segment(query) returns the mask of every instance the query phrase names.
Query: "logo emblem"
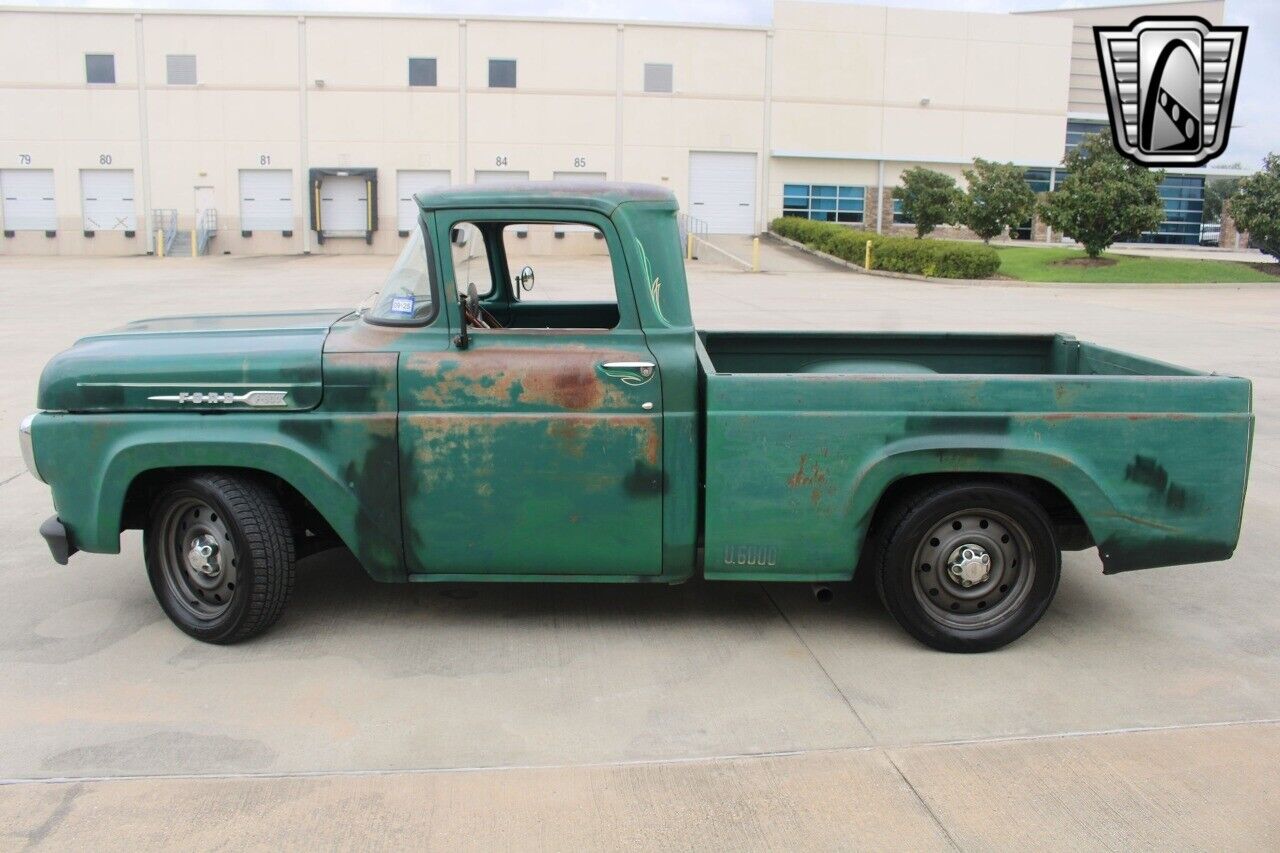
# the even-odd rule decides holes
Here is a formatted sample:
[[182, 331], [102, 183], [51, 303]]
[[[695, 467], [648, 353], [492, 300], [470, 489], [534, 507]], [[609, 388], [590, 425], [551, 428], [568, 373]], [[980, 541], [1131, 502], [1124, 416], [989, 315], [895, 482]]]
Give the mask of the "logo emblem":
[[1116, 150], [1138, 164], [1149, 166], [1200, 166], [1223, 153], [1227, 144], [1247, 31], [1247, 27], [1215, 27], [1198, 17], [1139, 17], [1130, 27], [1094, 27], [1094, 37]]
[[286, 405], [287, 391], [256, 390], [237, 395], [232, 392], [182, 392], [176, 395], [150, 396], [149, 401], [174, 402], [180, 405], [190, 404], [201, 405], [226, 405], [241, 404], [253, 407], [280, 407]]

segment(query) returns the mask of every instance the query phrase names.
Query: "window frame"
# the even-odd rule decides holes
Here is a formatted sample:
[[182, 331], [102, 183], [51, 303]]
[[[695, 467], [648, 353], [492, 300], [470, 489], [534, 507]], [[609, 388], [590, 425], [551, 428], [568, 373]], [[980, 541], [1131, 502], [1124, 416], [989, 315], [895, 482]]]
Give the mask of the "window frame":
[[[608, 249], [618, 308], [618, 323], [610, 329], [552, 328], [547, 330], [516, 328], [471, 330], [471, 334], [569, 334], [576, 335], [643, 334], [644, 330], [621, 240], [611, 220], [595, 211], [573, 208], [532, 210], [524, 209], [474, 209], [436, 210], [435, 231], [446, 243], [452, 228], [463, 223], [475, 224], [492, 223], [498, 226], [492, 229], [497, 236], [490, 259], [491, 271], [496, 270], [495, 292], [489, 295], [489, 300], [504, 306], [512, 302], [513, 285], [502, 235], [505, 226], [525, 224], [574, 224], [594, 227], [602, 233]], [[461, 317], [457, 302], [457, 279], [450, 252], [447, 257], [440, 257], [440, 291], [451, 293], [452, 297], [445, 306], [451, 326], [461, 326]]]
[[[84, 53], [85, 61], [86, 85], [117, 85], [115, 53]], [[104, 58], [110, 60], [110, 80], [92, 80], [91, 60], [96, 59], [100, 60]]]
[[[494, 58], [492, 57], [488, 59], [488, 74], [487, 81], [489, 89], [516, 89], [518, 86], [518, 60], [513, 58]], [[511, 73], [511, 81], [510, 85], [495, 84], [494, 79], [495, 63], [510, 63]]]
[[[421, 318], [408, 317], [403, 319], [381, 315], [372, 315], [372, 309], [361, 312], [360, 319], [364, 322], [375, 326], [424, 328], [434, 325], [444, 312], [441, 311], [441, 301], [443, 294], [443, 265], [438, 263], [436, 248], [433, 242], [434, 233], [431, 214], [424, 211], [419, 218], [419, 231], [422, 236], [429, 282], [429, 291], [432, 297], [432, 309], [430, 313]], [[387, 271], [389, 276], [393, 267]]]
[[[656, 94], [674, 94], [674, 63], [644, 63], [643, 78], [644, 92]], [[663, 89], [659, 88], [650, 88], [650, 70], [665, 69], [667, 75], [666, 80], [667, 88]]]
[[[864, 225], [866, 221], [867, 187], [862, 185], [815, 184], [783, 183], [783, 217], [789, 216], [848, 225]], [[793, 204], [796, 199], [805, 199], [803, 208]], [[814, 192], [815, 190], [832, 190], [831, 194]], [[824, 206], [814, 206], [814, 201], [824, 202]], [[840, 218], [843, 213], [857, 218]], [[827, 200], [833, 204], [831, 208], [824, 207]], [[855, 200], [858, 204], [855, 210], [853, 204]], [[803, 188], [803, 194], [796, 191]], [[843, 202], [850, 202], [846, 208]], [[824, 214], [832, 214], [830, 219]]]
[[[438, 58], [433, 56], [431, 57], [411, 56], [407, 58], [408, 70], [408, 81], [407, 85], [411, 88], [437, 88], [439, 84], [438, 72], [439, 68]], [[415, 63], [429, 63], [431, 83], [418, 83], [414, 82], [414, 69]]]

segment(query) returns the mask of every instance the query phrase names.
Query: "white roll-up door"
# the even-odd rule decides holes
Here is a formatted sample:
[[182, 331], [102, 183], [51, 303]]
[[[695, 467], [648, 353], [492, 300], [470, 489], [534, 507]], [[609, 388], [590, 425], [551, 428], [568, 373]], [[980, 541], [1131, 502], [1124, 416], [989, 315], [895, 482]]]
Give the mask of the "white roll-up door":
[[705, 152], [691, 152], [689, 180], [689, 214], [706, 222], [710, 233], [750, 234], [755, 232], [756, 159], [755, 153]]
[[240, 231], [290, 231], [294, 229], [293, 178], [291, 170], [272, 170], [246, 169], [239, 172], [240, 192]]
[[82, 208], [85, 231], [133, 231], [137, 229], [134, 196], [134, 178], [132, 170], [81, 170]]
[[368, 227], [368, 195], [366, 177], [350, 175], [325, 175], [321, 181], [320, 192], [322, 229], [327, 233], [364, 233]]
[[475, 183], [479, 184], [490, 183], [500, 183], [524, 181], [529, 181], [529, 171], [521, 171], [477, 170], [475, 173]]
[[401, 231], [411, 231], [417, 227], [419, 208], [413, 197], [417, 193], [435, 187], [448, 186], [450, 182], [450, 173], [446, 170], [398, 170], [397, 175], [397, 228]]
[[53, 170], [45, 169], [0, 169], [0, 197], [4, 201], [0, 213], [3, 219], [3, 229], [12, 231], [27, 230], [53, 231], [57, 229], [57, 221], [54, 194]]

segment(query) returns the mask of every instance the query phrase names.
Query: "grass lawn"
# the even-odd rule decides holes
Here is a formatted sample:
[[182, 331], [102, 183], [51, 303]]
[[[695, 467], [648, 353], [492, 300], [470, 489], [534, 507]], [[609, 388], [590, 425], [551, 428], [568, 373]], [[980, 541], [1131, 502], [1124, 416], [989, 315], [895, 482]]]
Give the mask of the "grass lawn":
[[998, 274], [1019, 280], [1037, 282], [1098, 283], [1225, 283], [1280, 282], [1280, 278], [1256, 269], [1245, 263], [1231, 261], [1132, 256], [1104, 253], [1102, 257], [1115, 261], [1114, 265], [1094, 267], [1064, 265], [1056, 262], [1087, 257], [1083, 250], [1063, 248], [996, 247], [1001, 263]]

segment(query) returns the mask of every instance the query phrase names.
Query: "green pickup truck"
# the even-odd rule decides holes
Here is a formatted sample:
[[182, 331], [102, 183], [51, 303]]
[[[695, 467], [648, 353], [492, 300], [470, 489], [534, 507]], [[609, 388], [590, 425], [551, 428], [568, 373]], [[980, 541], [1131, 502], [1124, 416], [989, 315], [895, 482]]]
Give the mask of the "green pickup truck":
[[699, 572], [708, 579], [829, 583], [869, 571], [888, 610], [917, 639], [939, 650], [983, 652], [1026, 633], [1046, 610], [1059, 582], [1061, 551], [1097, 547], [1106, 572], [1228, 559], [1238, 540], [1253, 428], [1249, 380], [1196, 372], [1058, 335], [698, 332], [691, 319], [675, 199], [662, 188], [627, 184], [523, 183], [449, 188], [418, 195], [419, 222], [381, 290], [355, 310], [174, 317], [139, 321], [80, 341], [48, 363], [40, 381], [37, 412], [20, 429], [31, 473], [51, 486], [56, 513], [40, 529], [60, 564], [78, 550], [118, 554], [122, 529], [142, 528], [148, 574], [160, 604], [178, 627], [200, 640], [226, 644], [258, 634], [277, 620], [290, 596], [296, 559], [320, 549], [343, 545], [379, 581], [681, 582]]

